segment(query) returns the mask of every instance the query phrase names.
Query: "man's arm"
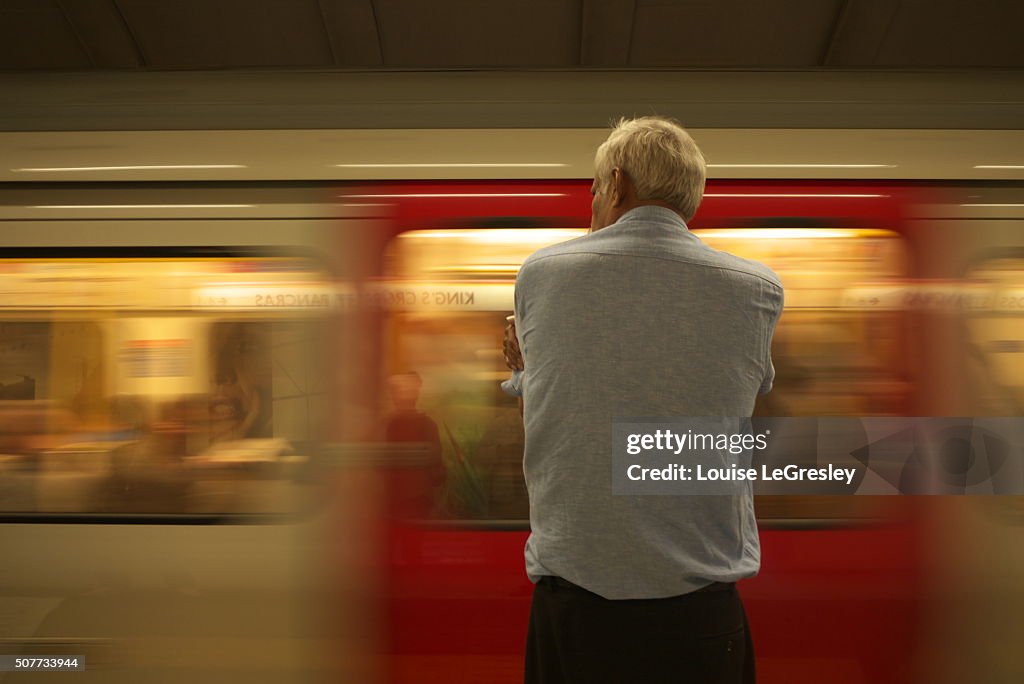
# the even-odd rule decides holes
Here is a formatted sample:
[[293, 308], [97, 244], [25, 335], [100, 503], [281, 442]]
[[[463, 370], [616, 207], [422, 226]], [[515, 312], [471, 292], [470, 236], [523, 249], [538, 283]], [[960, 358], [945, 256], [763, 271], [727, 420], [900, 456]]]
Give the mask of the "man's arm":
[[521, 371], [525, 368], [516, 329], [515, 315], [506, 317], [506, 323], [504, 331], [503, 352], [506, 364], [509, 369], [515, 371]]
[[775, 373], [774, 365], [769, 352], [769, 355], [767, 361], [767, 370], [761, 386], [758, 393], [761, 394], [767, 394], [772, 390]]
[[768, 326], [765, 344], [765, 375], [759, 390], [759, 394], [766, 394], [770, 392], [773, 386], [773, 382], [775, 377], [775, 370], [771, 354], [771, 345], [777, 325], [782, 313], [784, 302], [784, 293], [781, 287], [776, 290], [770, 288], [767, 294], [775, 310], [770, 325]]
[[501, 387], [504, 392], [512, 396], [521, 397], [523, 393], [522, 390], [522, 371], [517, 370], [512, 372], [511, 377], [501, 383]]
[[507, 367], [513, 371], [511, 377], [502, 383], [501, 388], [509, 395], [522, 397], [522, 375], [524, 364], [515, 326], [515, 316], [508, 316], [506, 322], [503, 344], [503, 353]]

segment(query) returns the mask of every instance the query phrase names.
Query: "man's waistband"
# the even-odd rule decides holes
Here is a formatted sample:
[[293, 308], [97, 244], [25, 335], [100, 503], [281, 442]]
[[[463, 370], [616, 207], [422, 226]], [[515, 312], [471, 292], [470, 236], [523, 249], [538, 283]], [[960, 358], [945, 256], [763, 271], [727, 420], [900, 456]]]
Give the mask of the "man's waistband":
[[[537, 584], [545, 584], [550, 587], [558, 589], [572, 590], [590, 593], [589, 591], [562, 578], [548, 575], [540, 578]], [[694, 591], [680, 596], [688, 596], [693, 594], [729, 591], [735, 589], [735, 583], [731, 582], [713, 582]], [[678, 598], [673, 596], [668, 598]]]

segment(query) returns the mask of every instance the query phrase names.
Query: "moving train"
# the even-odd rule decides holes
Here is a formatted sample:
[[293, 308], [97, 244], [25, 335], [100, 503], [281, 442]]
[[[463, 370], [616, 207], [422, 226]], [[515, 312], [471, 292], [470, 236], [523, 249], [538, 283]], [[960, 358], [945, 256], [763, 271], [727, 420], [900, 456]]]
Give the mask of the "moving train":
[[[11, 561], [0, 565], [0, 647], [11, 653], [83, 653], [96, 681], [519, 681], [530, 593], [522, 558], [529, 509], [521, 470], [522, 426], [515, 400], [502, 394], [501, 337], [518, 267], [533, 250], [586, 232], [593, 152], [607, 133], [597, 125], [482, 128], [457, 117], [447, 126], [433, 117], [428, 128], [358, 128], [239, 130], [0, 132], [7, 169], [0, 172], [0, 537]], [[1013, 416], [1024, 406], [1024, 318], [1024, 132], [981, 128], [837, 128], [821, 123], [797, 127], [691, 128], [710, 165], [705, 199], [689, 228], [712, 246], [769, 264], [783, 278], [787, 303], [773, 346], [777, 386], [755, 409], [764, 416]], [[1011, 577], [1024, 566], [1017, 498], [762, 496], [756, 502], [763, 549], [762, 573], [742, 583], [763, 682], [958, 681], [1022, 667], [1017, 654], [985, 662], [991, 644], [1012, 643], [1014, 630], [965, 629], [960, 619], [996, 619], [1024, 598]], [[418, 415], [412, 438], [388, 431], [404, 415]], [[778, 102], [745, 105], [775, 117]], [[683, 103], [660, 111], [687, 120]], [[955, 559], [947, 550], [953, 543], [973, 551]], [[910, 127], [925, 103], [902, 114]]]

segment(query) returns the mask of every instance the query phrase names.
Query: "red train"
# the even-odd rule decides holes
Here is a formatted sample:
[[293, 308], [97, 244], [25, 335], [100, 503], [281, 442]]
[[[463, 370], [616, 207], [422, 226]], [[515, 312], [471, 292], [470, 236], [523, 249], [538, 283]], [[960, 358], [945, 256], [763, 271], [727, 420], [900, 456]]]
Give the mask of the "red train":
[[[589, 182], [394, 183], [350, 188], [356, 199], [393, 202], [403, 232], [391, 242], [389, 287], [411, 295], [395, 301], [387, 365], [396, 371], [415, 369], [425, 377], [423, 402], [443, 424], [463, 422], [451, 435], [452, 486], [444, 490], [437, 521], [399, 523], [391, 528], [388, 595], [392, 675], [396, 681], [518, 681], [531, 588], [522, 571], [522, 550], [528, 533], [514, 402], [497, 396], [492, 385], [503, 375], [499, 351], [502, 317], [511, 310], [511, 284], [516, 260], [553, 239], [565, 239], [568, 226], [587, 226]], [[775, 393], [758, 411], [770, 415], [913, 415], [920, 402], [906, 358], [913, 344], [902, 317], [849, 304], [849, 291], [861, 284], [889, 282], [892, 288], [916, 277], [906, 262], [911, 236], [906, 217], [928, 188], [910, 184], [821, 181], [787, 182], [709, 181], [706, 201], [690, 227], [722, 248], [769, 261], [787, 282], [787, 310], [778, 333], [774, 360], [780, 371]], [[905, 657], [921, 637], [924, 550], [916, 508], [894, 498], [764, 497], [757, 501], [764, 553], [762, 574], [742, 585], [756, 639], [762, 681], [820, 681], [827, 670], [831, 681], [910, 681], [916, 665]], [[444, 373], [459, 378], [465, 393], [477, 383], [479, 395], [496, 407], [474, 431], [473, 400], [430, 387]], [[479, 340], [475, 365], [457, 370], [452, 362], [464, 340]], [[473, 297], [468, 303], [415, 296], [448, 289]], [[456, 464], [456, 451], [473, 453], [476, 470], [466, 475]], [[480, 493], [475, 501], [461, 490]]]

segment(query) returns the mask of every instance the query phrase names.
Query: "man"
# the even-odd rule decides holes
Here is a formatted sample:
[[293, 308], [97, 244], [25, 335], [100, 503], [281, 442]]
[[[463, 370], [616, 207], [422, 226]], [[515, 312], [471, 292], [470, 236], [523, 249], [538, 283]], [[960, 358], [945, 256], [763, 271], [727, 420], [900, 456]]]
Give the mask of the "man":
[[505, 349], [516, 372], [505, 388], [523, 397], [525, 433], [524, 471], [530, 498], [532, 532], [525, 550], [528, 576], [535, 582], [526, 656], [527, 682], [737, 682], [754, 680], [752, 644], [735, 582], [757, 573], [761, 557], [751, 496], [616, 496], [611, 493], [612, 419], [634, 417], [751, 416], [756, 394], [770, 390], [774, 374], [769, 344], [782, 308], [783, 293], [779, 278], [765, 266], [708, 248], [686, 228], [703, 196], [705, 165], [700, 151], [681, 125], [668, 119], [646, 117], [620, 121], [596, 153], [591, 234], [540, 250], [525, 261], [516, 281], [514, 342]]

